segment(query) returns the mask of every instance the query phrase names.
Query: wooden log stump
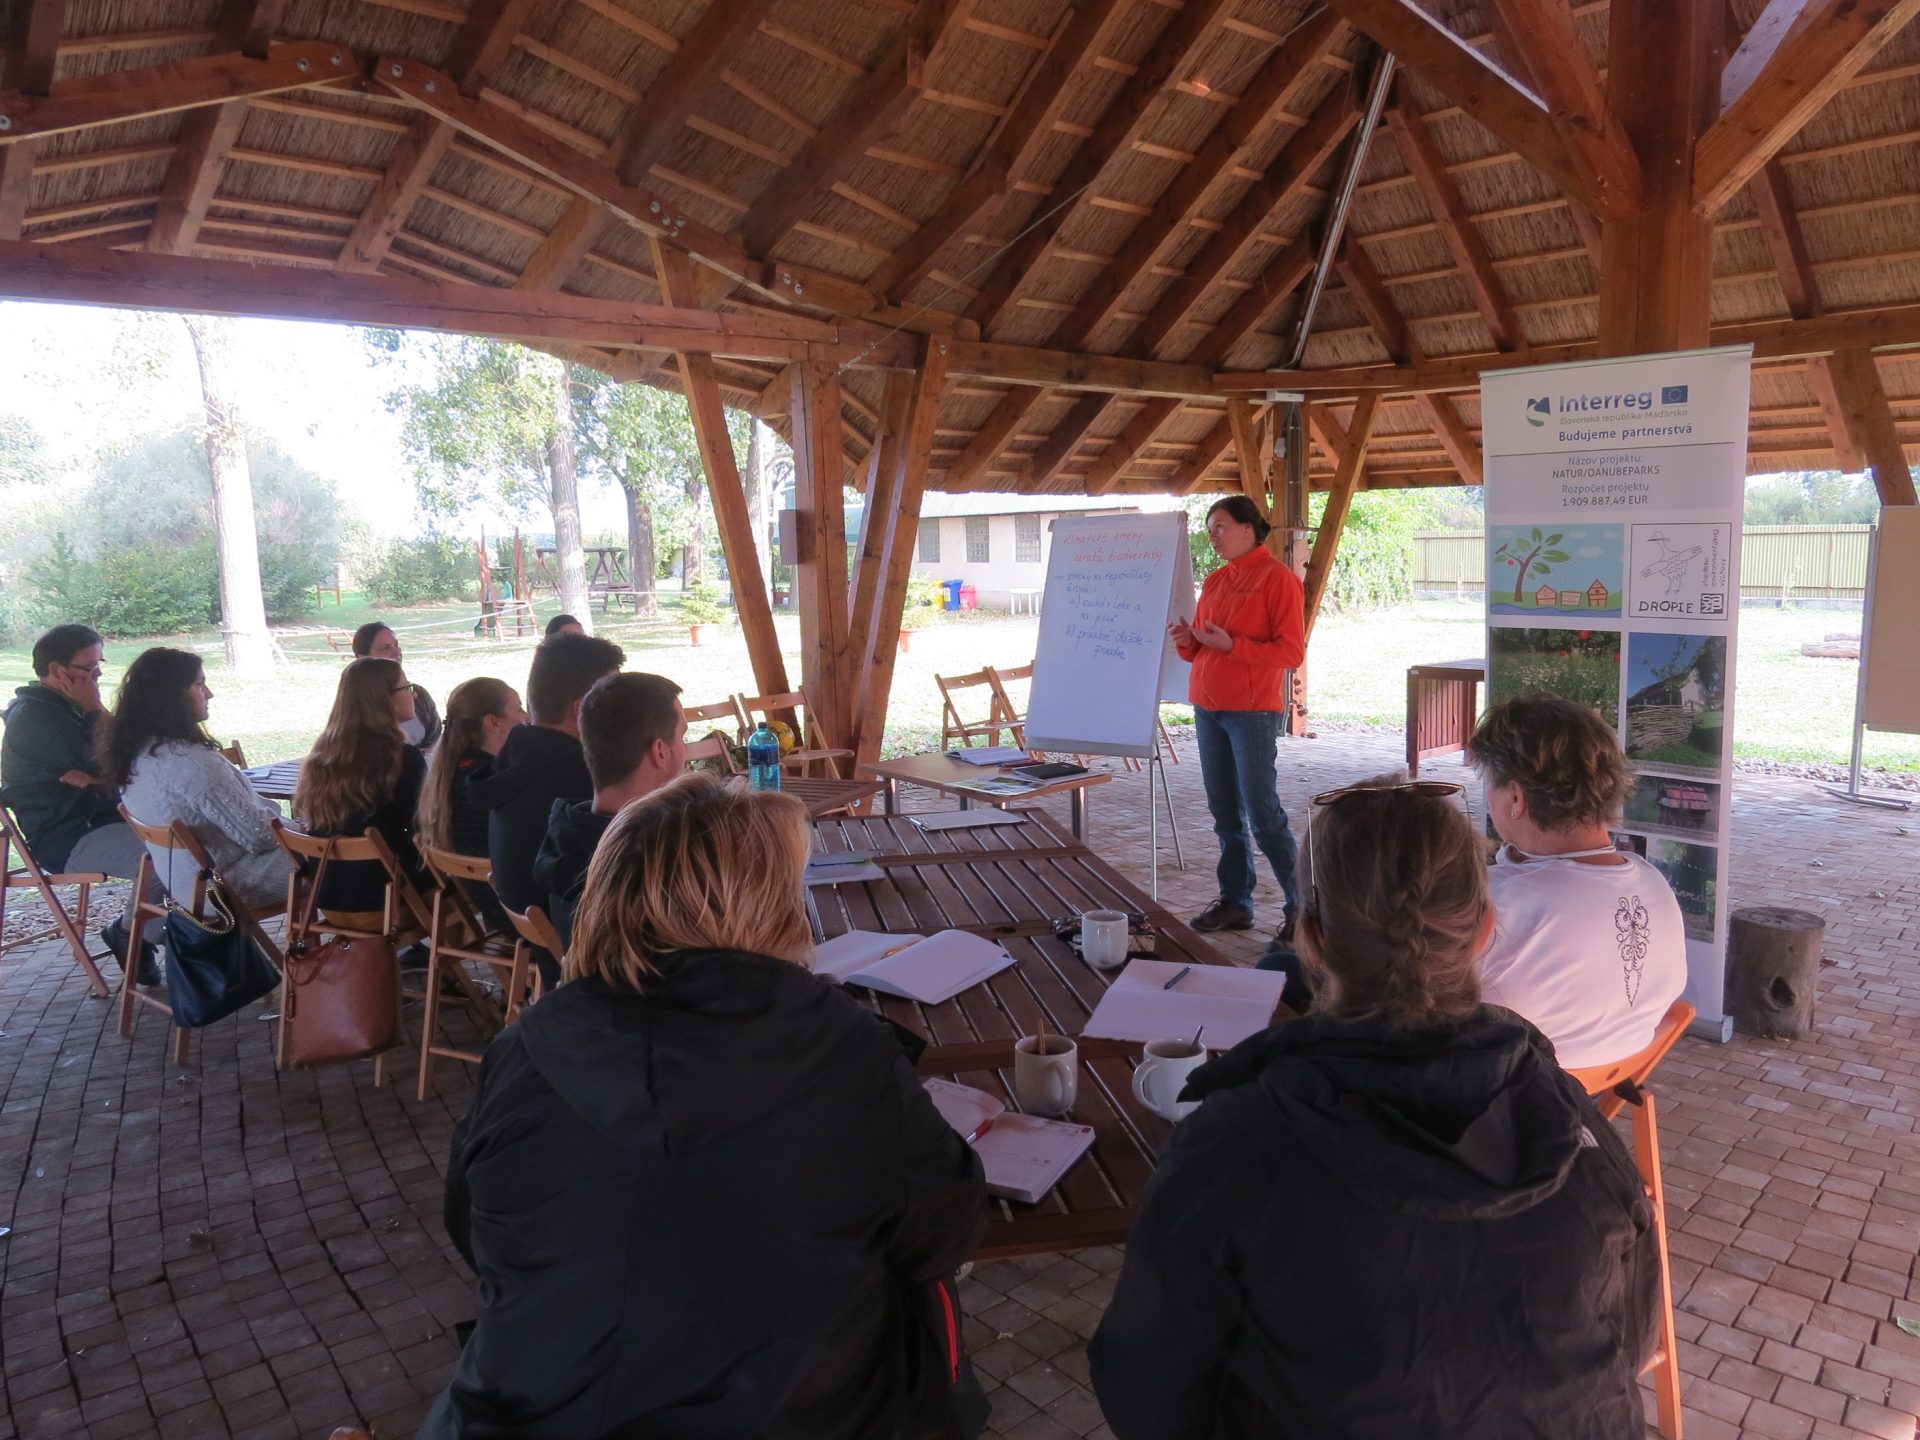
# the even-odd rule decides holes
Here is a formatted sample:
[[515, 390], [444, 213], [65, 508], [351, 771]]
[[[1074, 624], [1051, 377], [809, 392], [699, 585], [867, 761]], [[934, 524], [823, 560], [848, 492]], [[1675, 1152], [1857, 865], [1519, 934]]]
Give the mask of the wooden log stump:
[[1800, 1038], [1812, 1030], [1825, 920], [1812, 912], [1784, 907], [1761, 906], [1738, 909], [1731, 916], [1725, 1002], [1739, 1032], [1765, 1037]]

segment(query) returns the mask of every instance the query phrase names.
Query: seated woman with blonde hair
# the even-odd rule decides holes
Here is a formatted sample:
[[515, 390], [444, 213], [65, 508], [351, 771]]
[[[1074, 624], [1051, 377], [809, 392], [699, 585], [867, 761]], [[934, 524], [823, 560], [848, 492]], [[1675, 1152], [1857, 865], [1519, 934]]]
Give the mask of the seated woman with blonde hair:
[[811, 840], [800, 802], [692, 774], [625, 806], [599, 844], [584, 887], [562, 983], [492, 1041], [449, 1160], [447, 1230], [479, 1278], [476, 1324], [453, 1378], [419, 1433], [426, 1440], [466, 1436], [972, 1436], [985, 1420], [985, 1404], [962, 1356], [951, 1278], [982, 1232], [985, 1190], [977, 1157], [934, 1109], [895, 1030], [808, 968], [812, 946], [801, 881]]
[[1658, 1265], [1651, 1210], [1631, 1157], [1538, 1032], [1511, 1012], [1481, 1005], [1474, 964], [1493, 922], [1482, 850], [1450, 784], [1333, 791], [1309, 804], [1300, 949], [1317, 982], [1313, 1011], [1258, 1034], [1194, 1072], [1181, 1098], [1202, 1103], [1180, 1126], [1149, 1185], [1116, 1291], [1089, 1352], [1093, 1386], [1118, 1440], [1188, 1436], [1392, 1440], [1416, 1436], [1636, 1440], [1645, 1432], [1637, 1375], [1653, 1334]]

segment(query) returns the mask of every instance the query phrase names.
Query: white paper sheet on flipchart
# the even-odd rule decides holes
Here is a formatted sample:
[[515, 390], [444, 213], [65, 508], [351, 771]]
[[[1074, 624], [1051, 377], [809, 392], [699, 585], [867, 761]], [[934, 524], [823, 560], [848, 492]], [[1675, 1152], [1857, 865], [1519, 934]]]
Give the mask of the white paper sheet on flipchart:
[[924, 832], [930, 833], [1004, 825], [1020, 825], [1028, 818], [1023, 812], [989, 809], [977, 810], [950, 811], [909, 817], [911, 823]]
[[1096, 1134], [1091, 1126], [1010, 1112], [995, 1119], [990, 1127], [971, 1143], [982, 1159], [988, 1193], [1036, 1204], [1090, 1148]]
[[[821, 969], [816, 951], [816, 969], [843, 981], [926, 1004], [939, 1004], [1011, 966], [1014, 960], [1001, 946], [964, 931], [948, 930], [920, 939], [891, 936], [892, 944], [878, 947], [881, 953], [868, 961], [842, 966], [837, 956], [829, 954], [829, 969]], [[902, 946], [892, 955], [884, 952]]]
[[1023, 763], [1031, 760], [1030, 752], [1017, 747], [996, 746], [973, 748], [964, 747], [947, 752], [950, 758], [972, 766], [992, 766]]
[[1165, 983], [1186, 968], [1184, 963], [1133, 959], [1106, 991], [1083, 1028], [1083, 1036], [1145, 1043], [1165, 1039], [1189, 1039], [1204, 1026], [1203, 1045], [1211, 1051], [1225, 1050], [1269, 1026], [1285, 985], [1284, 974], [1223, 965], [1195, 964], [1172, 990]]

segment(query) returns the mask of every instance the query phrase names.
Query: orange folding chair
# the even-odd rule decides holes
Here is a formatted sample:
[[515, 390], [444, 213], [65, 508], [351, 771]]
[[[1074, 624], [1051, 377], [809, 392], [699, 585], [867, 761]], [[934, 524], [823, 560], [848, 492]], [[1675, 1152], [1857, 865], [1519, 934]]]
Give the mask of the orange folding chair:
[[[50, 927], [9, 943], [6, 948], [33, 943], [57, 935], [64, 940], [77, 967], [81, 969], [95, 995], [104, 998], [110, 991], [86, 939], [91, 890], [94, 885], [110, 883], [114, 878], [100, 872], [48, 872], [37, 862], [9, 806], [0, 808], [0, 872], [5, 872], [0, 887], [0, 930], [4, 927], [6, 893], [19, 888], [37, 891], [52, 921]], [[76, 891], [70, 912], [55, 890], [70, 887]], [[13, 868], [17, 856], [20, 868]]]
[[1655, 1097], [1646, 1084], [1697, 1013], [1693, 1005], [1683, 1000], [1674, 1002], [1662, 1020], [1651, 1043], [1639, 1053], [1607, 1065], [1577, 1069], [1568, 1072], [1589, 1092], [1602, 1116], [1611, 1121], [1628, 1105], [1634, 1106], [1631, 1124], [1636, 1165], [1651, 1201], [1659, 1264], [1659, 1344], [1644, 1370], [1654, 1373], [1659, 1433], [1668, 1440], [1681, 1440], [1681, 1385]]

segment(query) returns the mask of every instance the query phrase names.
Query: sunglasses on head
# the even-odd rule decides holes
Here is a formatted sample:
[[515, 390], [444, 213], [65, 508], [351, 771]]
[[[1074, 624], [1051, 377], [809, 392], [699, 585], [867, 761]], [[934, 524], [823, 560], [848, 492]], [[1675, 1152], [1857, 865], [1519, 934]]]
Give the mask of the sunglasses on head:
[[1410, 780], [1389, 784], [1360, 783], [1337, 788], [1314, 795], [1309, 801], [1301, 869], [1307, 874], [1307, 913], [1318, 913], [1317, 882], [1312, 861], [1314, 816], [1322, 810], [1352, 796], [1364, 794], [1405, 794], [1425, 798], [1445, 798], [1465, 794], [1465, 786], [1457, 782], [1429, 780]]

